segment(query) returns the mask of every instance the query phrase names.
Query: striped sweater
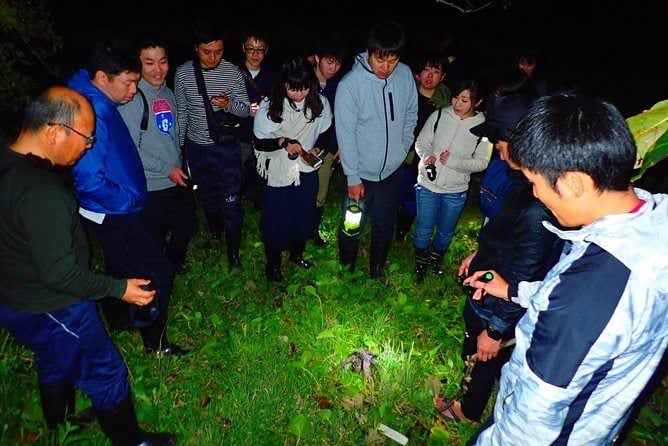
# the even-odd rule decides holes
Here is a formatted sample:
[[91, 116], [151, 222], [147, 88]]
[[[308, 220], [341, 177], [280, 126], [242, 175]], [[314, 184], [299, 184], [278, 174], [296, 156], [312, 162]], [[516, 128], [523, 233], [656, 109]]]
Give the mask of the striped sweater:
[[[176, 99], [180, 132], [179, 137], [180, 146], [184, 146], [186, 135], [190, 141], [202, 145], [210, 145], [214, 144], [209, 134], [203, 98], [198, 92], [196, 79], [192, 61], [188, 61], [177, 67], [174, 83], [174, 91]], [[248, 117], [250, 110], [250, 105], [244, 79], [238, 67], [228, 61], [222, 60], [217, 67], [210, 69], [202, 69], [208, 97], [217, 96], [224, 92], [228, 94], [232, 105], [228, 111], [239, 117]], [[218, 107], [213, 106], [213, 110], [218, 111]]]

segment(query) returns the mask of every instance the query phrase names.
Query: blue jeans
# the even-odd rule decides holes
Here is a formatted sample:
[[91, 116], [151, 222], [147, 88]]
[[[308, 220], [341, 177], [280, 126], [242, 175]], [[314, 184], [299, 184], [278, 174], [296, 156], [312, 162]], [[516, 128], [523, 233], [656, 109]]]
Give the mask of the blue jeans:
[[457, 222], [466, 202], [467, 192], [447, 194], [433, 192], [418, 184], [416, 188], [417, 208], [417, 216], [414, 237], [414, 246], [418, 249], [428, 248], [435, 228], [436, 232], [431, 243], [436, 252], [442, 253], [446, 251], [451, 241]]

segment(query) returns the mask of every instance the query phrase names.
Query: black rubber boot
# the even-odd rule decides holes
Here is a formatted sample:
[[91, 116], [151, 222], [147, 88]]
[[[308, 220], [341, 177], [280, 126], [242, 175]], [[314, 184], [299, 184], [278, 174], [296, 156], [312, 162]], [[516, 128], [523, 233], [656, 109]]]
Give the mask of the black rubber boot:
[[279, 253], [277, 254], [266, 254], [267, 262], [265, 268], [265, 274], [268, 281], [278, 283], [282, 282], [283, 278], [281, 270], [281, 254]]
[[190, 353], [190, 350], [181, 348], [181, 347], [168, 341], [166, 327], [167, 323], [166, 318], [161, 315], [149, 326], [140, 328], [140, 332], [146, 351], [157, 356], [181, 356]]
[[395, 234], [395, 238], [397, 242], [402, 243], [406, 240], [406, 235], [410, 232], [415, 216], [415, 214], [407, 212], [403, 209], [400, 209], [397, 215], [397, 220]]
[[354, 272], [359, 250], [359, 238], [347, 236], [341, 230], [338, 237], [339, 247], [339, 262], [343, 265], [348, 267], [350, 272]]
[[423, 280], [427, 272], [430, 265], [430, 257], [428, 248], [415, 248], [415, 270], [416, 280], [419, 284]]
[[429, 260], [432, 273], [436, 275], [441, 276], [446, 273], [441, 269], [444, 256], [445, 252], [440, 252], [436, 251], [433, 247], [429, 247]]
[[322, 220], [324, 209], [324, 207], [316, 207], [316, 216], [312, 233], [310, 237], [314, 244], [318, 246], [323, 246], [328, 242], [320, 236], [319, 230]]
[[372, 240], [370, 250], [370, 277], [373, 279], [381, 279], [385, 277], [384, 270], [390, 246], [390, 241], [384, 241]]
[[292, 248], [290, 251], [289, 261], [294, 264], [303, 269], [309, 269], [315, 265], [312, 262], [308, 261], [303, 258], [303, 253], [306, 247], [302, 245], [297, 247]]
[[240, 228], [227, 228], [225, 232], [225, 236], [227, 248], [228, 264], [228, 271], [242, 271], [242, 266], [239, 253], [240, 249], [242, 229]]
[[108, 411], [102, 411], [96, 410], [97, 417], [102, 430], [111, 441], [113, 446], [161, 446], [176, 445], [177, 440], [176, 435], [169, 433], [150, 433], [142, 431], [139, 427], [131, 395], [128, 393], [124, 400], [116, 407]]
[[58, 425], [64, 423], [66, 419], [74, 415], [75, 411], [75, 388], [73, 383], [69, 382], [63, 382], [50, 385], [39, 384], [40, 397], [43, 414], [48, 428], [52, 430], [56, 429]]

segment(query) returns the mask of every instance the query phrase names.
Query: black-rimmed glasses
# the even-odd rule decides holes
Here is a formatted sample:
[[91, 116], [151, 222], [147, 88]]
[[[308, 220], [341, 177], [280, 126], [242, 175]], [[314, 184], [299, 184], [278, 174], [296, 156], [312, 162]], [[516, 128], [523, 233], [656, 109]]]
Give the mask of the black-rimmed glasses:
[[48, 122], [50, 123], [46, 123], [50, 126], [54, 126], [56, 125], [64, 127], [70, 130], [84, 138], [87, 142], [87, 143], [91, 145], [95, 143], [97, 139], [98, 138], [94, 135], [88, 136], [78, 131], [72, 127], [66, 124], [62, 123], [58, 123]]
[[253, 53], [263, 55], [266, 53], [266, 48], [262, 47], [244, 47], [245, 52], [248, 53]]

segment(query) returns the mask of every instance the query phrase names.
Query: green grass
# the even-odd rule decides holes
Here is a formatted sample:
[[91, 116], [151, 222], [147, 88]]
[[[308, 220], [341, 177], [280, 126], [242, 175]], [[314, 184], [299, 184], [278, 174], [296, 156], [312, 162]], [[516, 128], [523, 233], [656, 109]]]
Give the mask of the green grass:
[[[139, 418], [144, 428], [177, 432], [181, 445], [392, 444], [375, 430], [381, 422], [409, 436], [410, 444], [463, 445], [476, 429], [463, 425], [435, 426], [432, 411], [434, 393], [456, 394], [464, 367], [459, 355], [464, 330], [460, 314], [464, 298], [453, 279], [460, 260], [474, 248], [480, 218], [474, 206], [467, 206], [443, 266], [453, 274], [441, 278], [429, 276], [421, 286], [414, 285], [412, 242], [391, 246], [385, 283], [368, 279], [368, 234], [362, 241], [357, 273], [350, 275], [338, 266], [336, 242], [319, 249], [309, 244], [305, 257], [317, 263], [313, 270], [299, 270], [284, 261], [284, 284], [271, 286], [264, 278], [264, 257], [258, 229], [259, 214], [247, 205], [242, 250], [243, 274], [228, 273], [224, 244], [212, 244], [205, 229], [194, 238], [189, 255], [190, 273], [176, 278], [172, 297], [169, 330], [171, 340], [195, 350], [191, 355], [180, 358], [150, 358], [144, 353], [138, 333], [111, 333], [128, 365]], [[4, 332], [0, 332], [0, 444], [107, 444], [96, 424], [80, 432], [65, 428], [50, 438], [43, 425], [31, 355]], [[642, 414], [629, 444], [661, 444], [666, 427], [666, 388], [664, 384]], [[379, 356], [370, 379], [340, 366], [357, 348], [368, 348]], [[325, 211], [324, 236], [335, 241], [340, 199], [335, 189]], [[79, 410], [90, 405], [84, 395], [78, 395]], [[96, 269], [101, 268], [100, 254], [96, 252]]]

